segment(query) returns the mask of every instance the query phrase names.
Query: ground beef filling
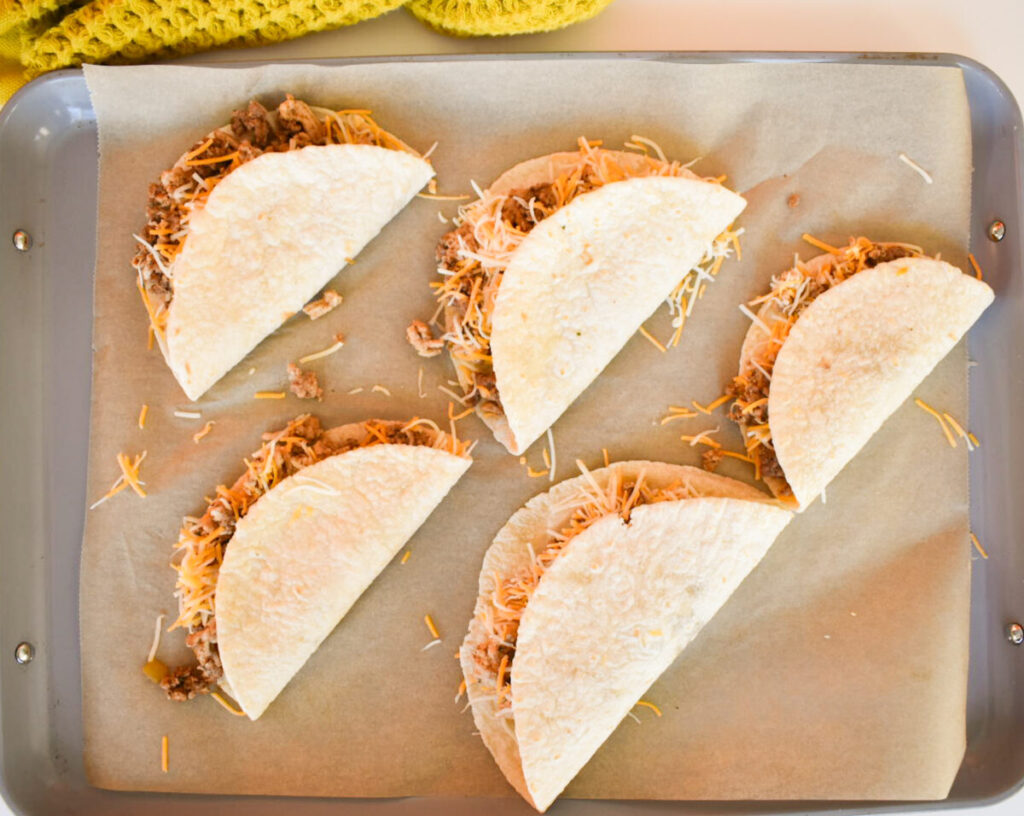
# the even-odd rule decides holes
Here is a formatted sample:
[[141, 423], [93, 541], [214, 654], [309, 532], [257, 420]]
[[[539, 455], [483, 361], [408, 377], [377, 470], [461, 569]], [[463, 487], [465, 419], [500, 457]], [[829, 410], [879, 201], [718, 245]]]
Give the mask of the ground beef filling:
[[[475, 290], [477, 296], [496, 278], [501, 279], [502, 271], [486, 270], [475, 260], [464, 258], [463, 252], [475, 253], [481, 249], [473, 233], [472, 223], [466, 222], [443, 236], [437, 247], [436, 256], [439, 267], [450, 273], [463, 272], [458, 291], [449, 295], [444, 311], [444, 332], [447, 337], [457, 336], [469, 330], [465, 320]], [[526, 188], [517, 189], [508, 193], [501, 210], [502, 221], [515, 230], [526, 235], [541, 221], [556, 210], [559, 198], [553, 183], [542, 183]], [[487, 360], [475, 361], [471, 367], [464, 363], [459, 366], [461, 383], [466, 392], [465, 405], [482, 409], [482, 413], [500, 416], [503, 412], [490, 359], [490, 349], [488, 337], [475, 337], [487, 353]], [[588, 168], [574, 189], [573, 198], [601, 186], [600, 181]]]
[[[735, 400], [728, 411], [729, 418], [738, 423], [745, 434], [749, 426], [769, 424], [769, 414], [767, 401], [746, 410], [742, 407], [769, 397], [770, 381], [761, 371], [755, 369], [735, 377], [725, 392]], [[882, 263], [905, 257], [913, 257], [919, 255], [913, 249], [898, 245], [877, 245], [866, 251], [863, 268], [872, 268]], [[777, 459], [774, 448], [760, 443], [752, 452], [757, 458], [761, 476], [785, 481], [785, 475]], [[818, 276], [809, 281], [804, 297], [793, 312], [796, 317], [821, 294], [834, 285], [828, 276]], [[774, 356], [770, 360], [758, 361], [770, 375], [774, 362]], [[783, 495], [792, 495], [787, 483], [783, 490]], [[852, 270], [842, 280], [860, 270]]]
[[[218, 176], [265, 153], [283, 152], [308, 146], [333, 143], [324, 124], [306, 103], [289, 94], [277, 109], [276, 123], [269, 116], [267, 111], [258, 101], [251, 101], [245, 109], [234, 111], [229, 127], [195, 143], [189, 151], [192, 155], [188, 166], [177, 166], [161, 174], [159, 181], [150, 185], [147, 209], [147, 224], [141, 236], [154, 250], [141, 245], [131, 263], [141, 276], [144, 289], [154, 310], [168, 307], [173, 297], [172, 283], [165, 272], [179, 251], [185, 238], [183, 221], [189, 196], [203, 191], [202, 181]], [[345, 142], [359, 144], [380, 144], [379, 140], [368, 133], [353, 131], [346, 134]], [[211, 161], [228, 155], [233, 158], [221, 162]]]
[[[333, 435], [327, 435], [316, 417], [305, 415], [297, 418], [281, 431], [264, 435], [265, 445], [250, 458], [252, 467], [236, 481], [229, 492], [245, 499], [244, 505], [247, 509], [265, 492], [256, 474], [263, 470], [272, 449], [275, 462], [283, 479], [321, 460], [365, 445], [367, 437], [339, 439]], [[194, 652], [197, 663], [172, 668], [160, 684], [171, 700], [184, 701], [209, 692], [224, 675], [218, 651], [215, 616], [210, 616], [204, 624], [192, 628], [185, 643]], [[420, 425], [405, 429], [398, 423], [364, 423], [370, 436], [379, 444], [402, 444], [416, 446], [433, 446], [437, 435], [431, 428]], [[223, 530], [221, 545], [225, 550], [234, 532], [237, 521], [231, 502], [221, 494], [208, 505], [206, 512], [192, 527], [193, 534], [200, 537], [209, 535], [219, 528]]]

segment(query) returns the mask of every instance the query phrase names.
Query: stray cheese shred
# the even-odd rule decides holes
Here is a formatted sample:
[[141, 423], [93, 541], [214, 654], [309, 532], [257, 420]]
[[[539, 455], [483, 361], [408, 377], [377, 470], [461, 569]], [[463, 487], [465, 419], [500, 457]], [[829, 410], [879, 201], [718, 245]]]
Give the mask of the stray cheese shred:
[[951, 447], [956, 448], [957, 444], [954, 436], [942, 414], [919, 398], [915, 398], [915, 404], [933, 416], [938, 422], [945, 436]]
[[169, 769], [169, 743], [167, 735], [163, 735], [161, 741], [161, 771], [164, 773], [168, 773]]
[[305, 356], [299, 359], [299, 364], [305, 364], [318, 359], [326, 357], [335, 353], [344, 346], [344, 338], [341, 334], [337, 334], [334, 338], [335, 342], [330, 346], [322, 350]]
[[138, 421], [138, 425], [139, 429], [144, 429], [149, 407], [147, 404], [143, 404], [140, 410]]
[[432, 635], [436, 639], [440, 639], [440, 635], [438, 630], [431, 616], [428, 614], [424, 616], [424, 622]]
[[147, 496], [142, 486], [144, 482], [140, 481], [139, 470], [141, 463], [147, 455], [147, 450], [131, 459], [124, 453], [117, 453], [117, 461], [122, 473], [104, 496], [89, 507], [90, 511], [126, 488], [129, 487], [143, 499]]
[[193, 442], [197, 444], [206, 436], [210, 433], [215, 423], [215, 422], [211, 420], [206, 422], [203, 428], [192, 436]]
[[989, 557], [986, 551], [982, 546], [979, 541], [976, 535], [972, 531], [970, 534], [970, 538], [974, 547], [975, 547], [983, 559], [987, 560]]
[[648, 708], [654, 712], [657, 717], [662, 717], [662, 712], [659, 707], [655, 705], [655, 704], [645, 700], [640, 700], [635, 704], [638, 706], [642, 706]]
[[216, 692], [210, 692], [210, 696], [214, 698], [225, 710], [236, 716], [246, 716], [244, 711], [234, 708], [223, 696]]
[[983, 280], [983, 274], [981, 269], [975, 257], [972, 253], [968, 253], [968, 258], [969, 262], [973, 269], [978, 280]]
[[283, 399], [287, 396], [285, 392], [269, 392], [261, 391], [254, 394], [254, 399]]

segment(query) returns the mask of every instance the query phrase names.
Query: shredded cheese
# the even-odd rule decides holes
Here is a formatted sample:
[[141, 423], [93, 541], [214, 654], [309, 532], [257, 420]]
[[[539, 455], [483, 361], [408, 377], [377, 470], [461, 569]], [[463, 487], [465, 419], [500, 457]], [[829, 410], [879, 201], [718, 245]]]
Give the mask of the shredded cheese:
[[436, 646], [441, 645], [442, 641], [439, 639], [434, 639], [420, 649], [421, 652], [427, 651], [427, 650]]
[[411, 550], [406, 550], [401, 559], [399, 564], [404, 564], [408, 561], [411, 556]]
[[194, 443], [198, 444], [204, 437], [210, 433], [215, 423], [213, 420], [207, 421], [202, 429], [192, 436]]
[[807, 233], [804, 233], [801, 237], [804, 241], [827, 253], [834, 255], [839, 255], [843, 251], [835, 247], [822, 241]]
[[927, 184], [933, 184], [933, 177], [922, 167], [905, 154], [901, 152], [898, 156], [899, 160], [917, 172], [924, 180]]
[[210, 696], [216, 700], [225, 710], [236, 716], [246, 716], [244, 711], [235, 708], [222, 696], [216, 692], [211, 692]]
[[428, 614], [424, 616], [424, 622], [432, 635], [436, 639], [440, 639], [440, 635], [438, 630], [431, 616]]
[[973, 443], [976, 448], [980, 446], [980, 442], [972, 432], [968, 432], [967, 436], [969, 440]]
[[939, 423], [945, 436], [951, 447], [956, 448], [957, 444], [954, 436], [942, 415], [936, 410], [919, 398], [915, 398], [915, 404], [933, 416]]
[[417, 385], [417, 393], [419, 398], [422, 399], [426, 397], [427, 395], [423, 388], [423, 369], [421, 365], [418, 370]]
[[663, 353], [667, 352], [667, 347], [658, 340], [652, 335], [649, 332], [642, 324], [639, 328], [639, 332], [658, 349]]
[[702, 431], [695, 435], [684, 435], [679, 438], [683, 441], [687, 441], [691, 447], [700, 444], [706, 445], [715, 449], [721, 448], [721, 444], [710, 438], [710, 434], [717, 433], [720, 429], [717, 425], [715, 428]]
[[147, 663], [151, 663], [155, 659], [158, 649], [161, 637], [163, 622], [165, 618], [165, 614], [161, 613], [156, 617], [154, 636], [147, 658]]
[[610, 466], [609, 455], [607, 448], [602, 448], [603, 459], [604, 461], [604, 466], [606, 467]]
[[662, 712], [659, 707], [652, 703], [648, 701], [643, 700], [639, 700], [636, 704], [638, 706], [643, 706], [648, 708], [654, 712], [656, 716], [660, 718], [662, 716]]
[[986, 551], [982, 546], [979, 541], [976, 535], [972, 531], [969, 535], [972, 542], [974, 546], [982, 557], [983, 559], [987, 560], [989, 557]]
[[391, 392], [385, 387], [379, 384], [373, 386], [371, 390], [373, 392], [383, 393], [387, 396], [392, 396]]
[[965, 443], [969, 451], [973, 451], [975, 447], [967, 433], [959, 423], [947, 412], [942, 412], [943, 416], [957, 435], [965, 440]]
[[275, 392], [259, 391], [254, 394], [254, 399], [283, 399], [287, 396], [285, 392]]
[[167, 735], [163, 735], [161, 741], [161, 771], [164, 773], [168, 773], [169, 769], [169, 743]]
[[143, 404], [140, 410], [138, 421], [138, 425], [139, 429], [144, 429], [149, 407], [148, 404]]
[[305, 356], [299, 359], [299, 364], [305, 364], [318, 359], [326, 357], [335, 353], [345, 345], [343, 335], [337, 334], [334, 338], [335, 342], [330, 346], [322, 350]]
[[979, 264], [976, 259], [972, 253], [968, 253], [968, 259], [973, 269], [978, 280], [983, 280], [983, 274]]
[[175, 410], [172, 415], [179, 418], [194, 419], [201, 419], [201, 413], [194, 411], [187, 411]]

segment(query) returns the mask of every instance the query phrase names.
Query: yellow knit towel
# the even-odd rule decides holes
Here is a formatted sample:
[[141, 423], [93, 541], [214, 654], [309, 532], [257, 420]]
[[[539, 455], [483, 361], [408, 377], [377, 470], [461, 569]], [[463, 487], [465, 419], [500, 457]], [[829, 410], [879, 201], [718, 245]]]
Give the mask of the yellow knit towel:
[[30, 44], [23, 54], [22, 61], [30, 75], [86, 62], [135, 62], [150, 56], [184, 55], [220, 46], [248, 46], [269, 44], [309, 33], [343, 26], [376, 16], [399, 6], [404, 0], [245, 0], [237, 4], [206, 0], [95, 0], [65, 18]]
[[613, 0], [411, 0], [406, 7], [419, 19], [441, 32], [458, 36], [492, 36], [550, 31], [594, 17]]
[[[213, 0], [0, 0], [0, 105], [28, 78], [55, 69], [87, 63], [134, 63], [153, 56], [185, 55], [220, 46], [254, 46], [277, 42], [313, 32], [341, 27], [380, 15], [403, 4], [407, 0], [238, 0], [233, 3]], [[551, 30], [594, 16], [612, 0], [414, 0], [409, 8], [418, 18], [441, 31], [461, 36], [513, 34]]]

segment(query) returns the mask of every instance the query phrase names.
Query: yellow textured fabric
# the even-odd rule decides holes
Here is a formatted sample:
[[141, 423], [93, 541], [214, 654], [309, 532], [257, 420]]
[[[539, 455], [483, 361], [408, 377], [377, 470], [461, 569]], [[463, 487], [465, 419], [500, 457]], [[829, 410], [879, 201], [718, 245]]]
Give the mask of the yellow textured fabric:
[[604, 9], [613, 0], [412, 0], [406, 6], [417, 18], [443, 33], [459, 36], [495, 36], [549, 31], [591, 18]]
[[30, 75], [87, 62], [134, 62], [153, 56], [183, 55], [220, 46], [248, 46], [269, 44], [313, 32], [340, 27], [377, 16], [402, 4], [402, 0], [242, 0], [236, 4], [213, 0], [94, 0], [66, 17], [36, 38], [24, 50], [22, 60]]
[[0, 105], [6, 102], [10, 97], [24, 81], [24, 71], [18, 59], [20, 52], [20, 37], [17, 31], [0, 34]]

